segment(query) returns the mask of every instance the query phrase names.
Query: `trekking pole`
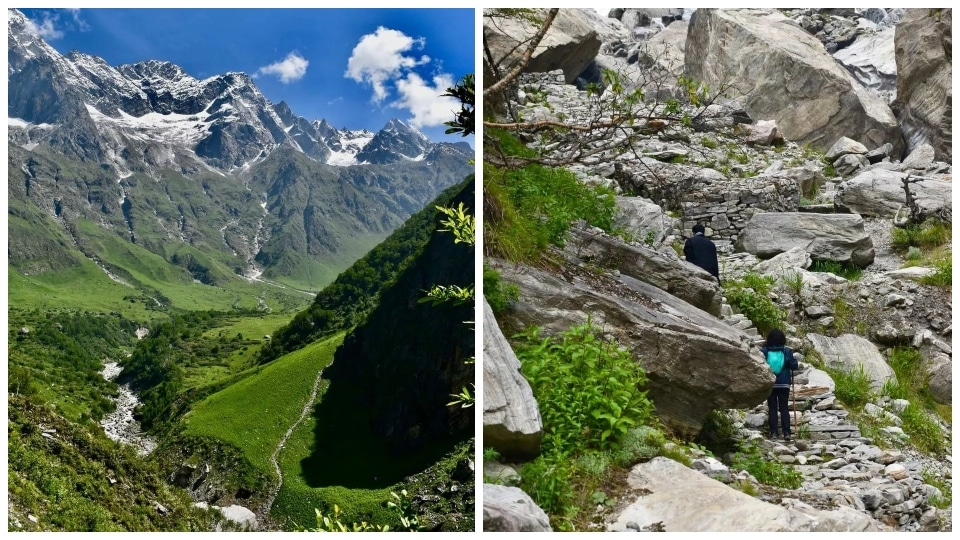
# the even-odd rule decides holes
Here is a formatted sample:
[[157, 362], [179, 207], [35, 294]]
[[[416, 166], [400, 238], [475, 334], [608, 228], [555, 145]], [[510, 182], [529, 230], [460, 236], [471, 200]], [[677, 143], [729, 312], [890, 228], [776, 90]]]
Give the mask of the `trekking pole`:
[[791, 392], [793, 399], [792, 415], [793, 415], [794, 430], [793, 437], [795, 438], [799, 435], [798, 428], [798, 424], [797, 415], [796, 404], [795, 383], [793, 375], [793, 370], [791, 370], [791, 386], [792, 390]]

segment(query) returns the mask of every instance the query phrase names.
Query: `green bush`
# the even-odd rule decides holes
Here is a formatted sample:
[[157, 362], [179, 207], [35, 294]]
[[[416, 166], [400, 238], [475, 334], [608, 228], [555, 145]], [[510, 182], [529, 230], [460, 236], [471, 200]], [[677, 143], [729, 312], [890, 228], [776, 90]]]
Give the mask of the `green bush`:
[[519, 299], [519, 288], [517, 285], [503, 282], [498, 271], [484, 263], [483, 268], [483, 292], [484, 296], [494, 313], [497, 314], [507, 309], [511, 303]]
[[[612, 230], [616, 208], [614, 192], [607, 188], [583, 184], [572, 172], [562, 168], [554, 168], [532, 163], [519, 168], [500, 168], [485, 162], [484, 167], [484, 231], [486, 252], [502, 256], [513, 261], [527, 261], [536, 258], [537, 254], [551, 244], [562, 246], [565, 234], [572, 222], [581, 219], [608, 232]], [[506, 155], [532, 157], [532, 150], [523, 146], [512, 134], [499, 130], [490, 130], [490, 135], [497, 139], [500, 147]]]
[[870, 380], [866, 374], [862, 364], [859, 364], [856, 370], [846, 371], [840, 369], [826, 368], [827, 372], [835, 382], [835, 396], [842, 403], [856, 410], [858, 410], [864, 406], [871, 397]]
[[643, 460], [648, 460], [661, 454], [663, 447], [666, 443], [666, 439], [663, 433], [653, 427], [644, 425], [628, 430], [621, 441], [620, 447], [613, 454], [614, 461], [621, 467], [629, 467]]
[[921, 283], [931, 285], [948, 288], [952, 286], [952, 258], [948, 256], [934, 263], [935, 272], [934, 274], [921, 278]]
[[762, 335], [766, 335], [769, 330], [782, 327], [785, 319], [785, 312], [781, 309], [770, 299], [768, 295], [776, 280], [771, 277], [751, 273], [738, 280], [729, 280], [724, 284], [725, 294], [730, 304], [751, 321]]
[[520, 472], [521, 476], [521, 489], [529, 495], [544, 511], [552, 516], [556, 515], [565, 516], [570, 512], [574, 494], [571, 484], [573, 479], [573, 468], [564, 456], [554, 453], [545, 453], [533, 461], [525, 464]]
[[642, 388], [646, 380], [644, 371], [630, 353], [622, 349], [615, 343], [607, 343], [598, 336], [598, 329], [588, 322], [552, 338], [539, 338], [539, 328], [533, 328], [518, 336], [520, 340], [515, 348], [523, 373], [529, 381], [540, 408], [544, 428], [543, 446], [544, 454], [554, 450], [565, 453], [590, 449], [614, 449], [630, 429], [645, 423], [651, 418], [653, 407]]
[[901, 426], [903, 430], [910, 438], [910, 442], [917, 448], [923, 451], [935, 454], [942, 454], [949, 450], [946, 443], [944, 435], [935, 418], [918, 405], [911, 403], [900, 415], [902, 422]]
[[750, 445], [736, 453], [732, 464], [734, 468], [745, 470], [755, 477], [760, 483], [786, 489], [797, 489], [802, 485], [803, 477], [801, 473], [790, 466], [775, 460], [771, 461], [765, 458], [756, 445]]
[[896, 248], [903, 250], [907, 250], [911, 246], [922, 248], [932, 248], [948, 244], [952, 238], [951, 229], [940, 221], [931, 219], [920, 225], [911, 225], [901, 228], [894, 228], [892, 232], [892, 245]]

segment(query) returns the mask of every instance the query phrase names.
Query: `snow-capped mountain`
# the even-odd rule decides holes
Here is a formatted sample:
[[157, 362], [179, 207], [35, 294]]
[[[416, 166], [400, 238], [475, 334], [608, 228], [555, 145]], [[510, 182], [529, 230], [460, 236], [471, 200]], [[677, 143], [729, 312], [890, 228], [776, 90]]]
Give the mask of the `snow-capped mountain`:
[[134, 274], [123, 274], [123, 262], [109, 261], [100, 241], [88, 238], [90, 223], [158, 255], [203, 283], [218, 283], [236, 276], [294, 277], [297, 283], [317, 287], [379, 241], [441, 191], [471, 174], [473, 151], [466, 143], [433, 143], [422, 133], [399, 120], [390, 120], [381, 131], [336, 129], [325, 120], [309, 121], [295, 114], [285, 102], [271, 104], [248, 75], [238, 71], [197, 80], [175, 64], [157, 59], [113, 67], [99, 57], [75, 51], [64, 56], [32, 32], [23, 12], [8, 10], [8, 182], [11, 213], [9, 260], [17, 270], [28, 273], [49, 271], [85, 256], [132, 284]]
[[134, 168], [126, 161], [143, 162], [155, 167], [176, 167], [188, 172], [211, 167], [227, 172], [241, 170], [263, 159], [279, 147], [288, 146], [320, 162], [336, 166], [385, 163], [421, 159], [436, 146], [424, 134], [398, 120], [391, 120], [380, 132], [337, 130], [324, 120], [309, 121], [294, 114], [286, 103], [272, 104], [245, 73], [233, 72], [198, 80], [170, 62], [154, 60], [112, 67], [101, 58], [75, 51], [63, 56], [30, 31], [23, 13], [9, 9], [8, 37], [9, 117], [31, 124], [49, 124], [56, 127], [29, 136], [26, 144], [47, 143], [81, 159], [115, 163], [121, 170]]

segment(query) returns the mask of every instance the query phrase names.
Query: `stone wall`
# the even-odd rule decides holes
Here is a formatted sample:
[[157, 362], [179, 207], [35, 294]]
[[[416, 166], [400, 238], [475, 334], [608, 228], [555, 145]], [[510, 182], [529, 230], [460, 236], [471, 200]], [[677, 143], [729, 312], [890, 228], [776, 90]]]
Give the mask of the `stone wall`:
[[801, 191], [795, 179], [758, 176], [744, 179], [729, 179], [726, 183], [709, 185], [699, 190], [683, 195], [681, 199], [683, 236], [693, 236], [692, 227], [697, 223], [703, 223], [707, 228], [706, 235], [712, 239], [721, 253], [733, 252], [733, 245], [741, 231], [755, 213], [769, 211], [788, 212], [797, 211]]

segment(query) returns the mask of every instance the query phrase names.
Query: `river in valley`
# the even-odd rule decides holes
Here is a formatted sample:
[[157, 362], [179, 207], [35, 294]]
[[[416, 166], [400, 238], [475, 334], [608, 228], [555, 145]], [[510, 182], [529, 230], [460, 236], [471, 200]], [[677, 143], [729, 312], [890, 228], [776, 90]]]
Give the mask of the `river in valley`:
[[[132, 391], [128, 384], [119, 385], [119, 395], [115, 400], [117, 410], [107, 415], [100, 423], [108, 437], [116, 441], [134, 446], [141, 455], [149, 454], [157, 445], [155, 440], [142, 432], [139, 424], [134, 418], [134, 410], [139, 402], [136, 396]], [[119, 375], [122, 369], [117, 362], [105, 363], [104, 369], [101, 373], [105, 379], [113, 381]]]

